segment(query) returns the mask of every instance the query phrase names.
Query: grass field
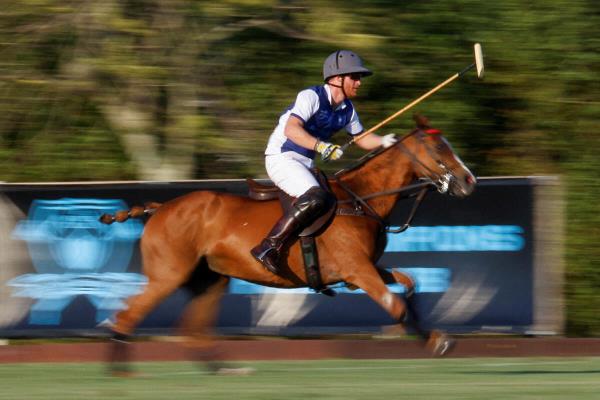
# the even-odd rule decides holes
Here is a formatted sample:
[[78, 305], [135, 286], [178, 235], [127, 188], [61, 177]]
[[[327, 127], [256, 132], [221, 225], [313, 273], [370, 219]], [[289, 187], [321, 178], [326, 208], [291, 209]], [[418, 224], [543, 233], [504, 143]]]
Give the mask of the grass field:
[[239, 363], [255, 368], [256, 374], [249, 376], [213, 376], [187, 362], [139, 363], [134, 366], [141, 376], [134, 378], [113, 378], [105, 374], [105, 365], [96, 363], [76, 364], [0, 364], [0, 399], [71, 399], [84, 400], [107, 399], [173, 400], [188, 399], [258, 400], [279, 399], [291, 400], [340, 399], [412, 399], [482, 399], [486, 400], [505, 399], [570, 399], [577, 400], [600, 399], [600, 358], [492, 358], [401, 360], [340, 360]]

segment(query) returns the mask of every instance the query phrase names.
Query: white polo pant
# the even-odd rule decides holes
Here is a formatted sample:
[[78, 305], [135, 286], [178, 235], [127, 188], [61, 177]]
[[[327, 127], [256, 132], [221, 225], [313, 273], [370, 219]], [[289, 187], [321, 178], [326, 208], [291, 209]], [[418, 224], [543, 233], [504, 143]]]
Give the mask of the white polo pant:
[[279, 154], [267, 155], [265, 159], [266, 170], [269, 177], [273, 182], [277, 186], [289, 195], [295, 197], [299, 197], [312, 187], [319, 186], [319, 184], [310, 170], [314, 164], [314, 160], [292, 151], [288, 151]]

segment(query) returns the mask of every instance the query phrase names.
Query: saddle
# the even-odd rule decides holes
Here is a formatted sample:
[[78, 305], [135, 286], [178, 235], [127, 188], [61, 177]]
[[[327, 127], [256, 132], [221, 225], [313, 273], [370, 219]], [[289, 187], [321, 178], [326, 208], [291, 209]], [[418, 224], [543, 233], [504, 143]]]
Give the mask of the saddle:
[[278, 187], [272, 184], [267, 184], [261, 183], [251, 178], [247, 178], [246, 180], [249, 189], [248, 196], [254, 200], [263, 201], [270, 200], [278, 198], [281, 191]]
[[[308, 227], [298, 234], [301, 247], [307, 282], [308, 286], [315, 291], [330, 296], [335, 296], [336, 292], [332, 289], [325, 286], [322, 281], [319, 265], [317, 248], [315, 238], [325, 231], [334, 219], [336, 210], [335, 204], [326, 214], [316, 220]], [[296, 198], [290, 196], [272, 184], [264, 184], [249, 178], [246, 180], [249, 188], [248, 196], [254, 200], [263, 201], [279, 199], [281, 205], [284, 212], [288, 212], [292, 206]], [[322, 171], [315, 169], [313, 172], [321, 186], [327, 190], [331, 191], [327, 178]]]

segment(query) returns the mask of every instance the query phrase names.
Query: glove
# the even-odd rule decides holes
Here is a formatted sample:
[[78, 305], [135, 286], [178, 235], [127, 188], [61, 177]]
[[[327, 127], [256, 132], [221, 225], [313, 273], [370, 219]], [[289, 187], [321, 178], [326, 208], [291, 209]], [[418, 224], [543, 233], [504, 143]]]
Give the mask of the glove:
[[381, 144], [383, 148], [387, 148], [393, 146], [396, 142], [397, 144], [397, 140], [394, 133], [390, 133], [382, 137]]
[[343, 155], [343, 151], [339, 145], [334, 144], [326, 142], [318, 141], [315, 147], [315, 151], [321, 154], [322, 160], [335, 160], [339, 159]]

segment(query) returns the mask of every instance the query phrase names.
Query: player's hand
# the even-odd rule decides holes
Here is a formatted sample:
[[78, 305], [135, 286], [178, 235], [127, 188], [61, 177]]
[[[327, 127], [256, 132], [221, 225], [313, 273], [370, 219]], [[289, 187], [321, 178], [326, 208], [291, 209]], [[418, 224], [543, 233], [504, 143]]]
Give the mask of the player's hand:
[[335, 160], [339, 159], [343, 155], [343, 151], [339, 145], [326, 142], [318, 141], [315, 147], [315, 151], [321, 154], [322, 160]]
[[397, 140], [394, 133], [390, 133], [382, 137], [381, 144], [383, 148], [387, 148], [393, 146], [396, 142], [397, 144]]

